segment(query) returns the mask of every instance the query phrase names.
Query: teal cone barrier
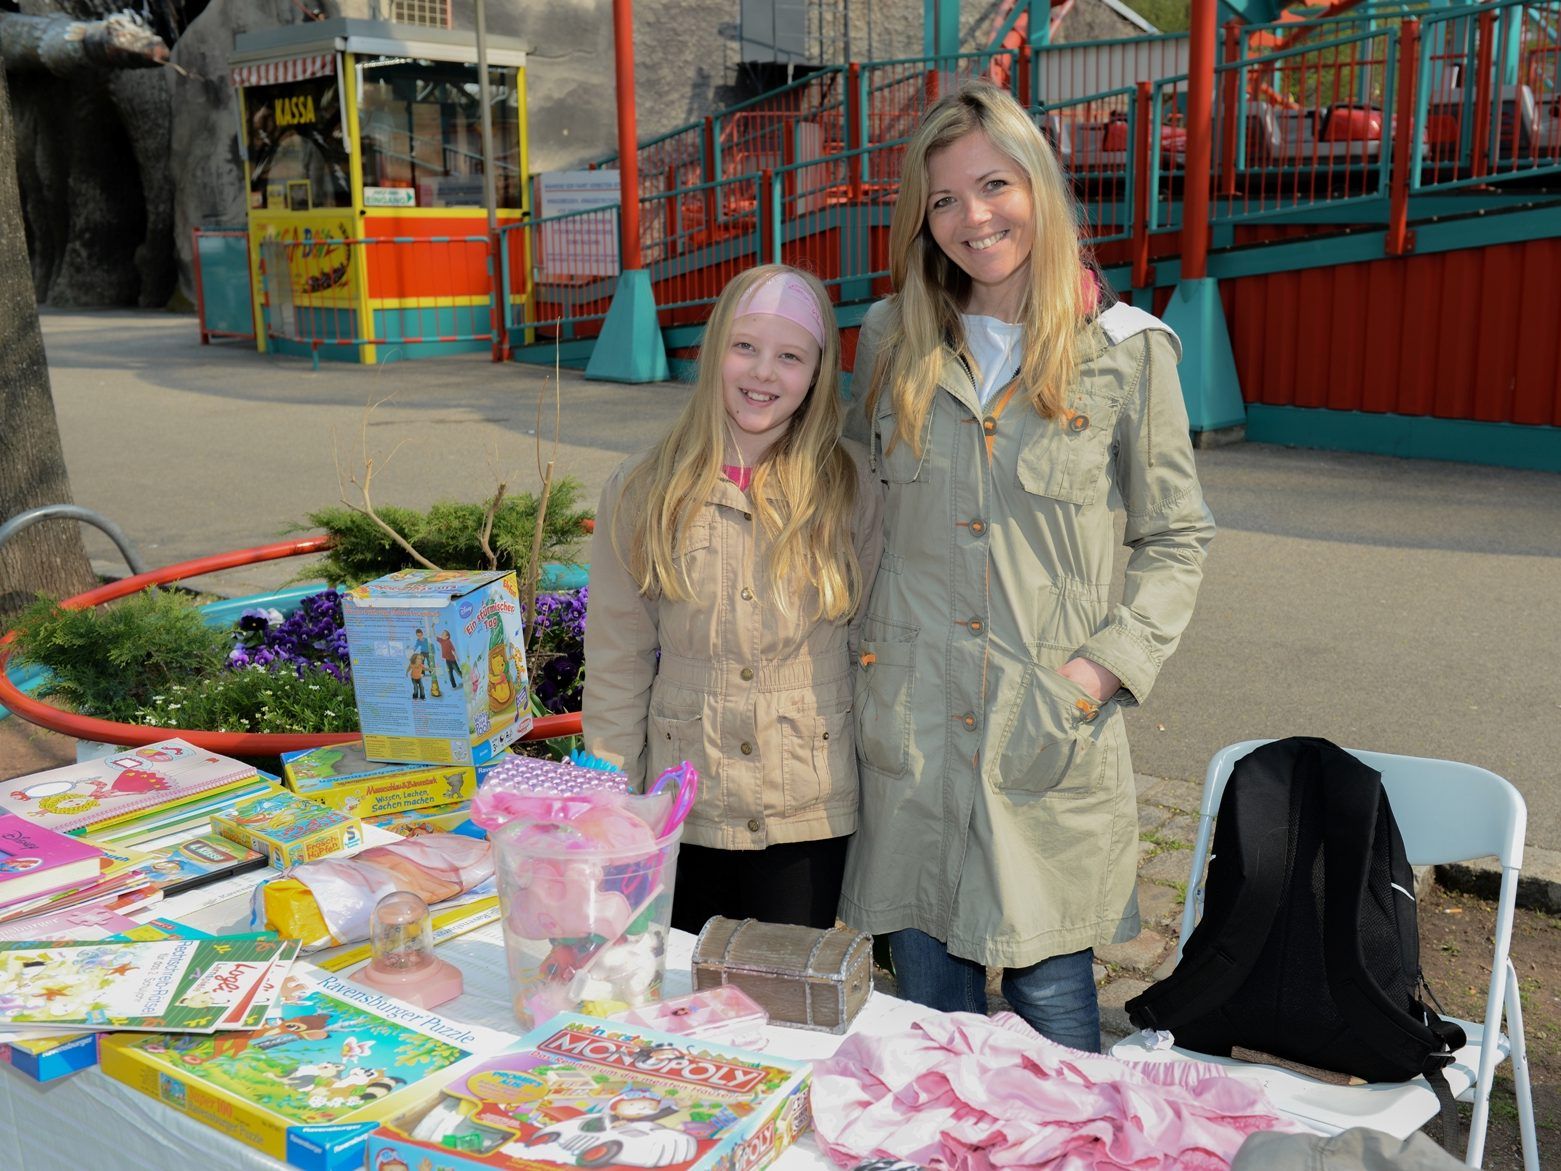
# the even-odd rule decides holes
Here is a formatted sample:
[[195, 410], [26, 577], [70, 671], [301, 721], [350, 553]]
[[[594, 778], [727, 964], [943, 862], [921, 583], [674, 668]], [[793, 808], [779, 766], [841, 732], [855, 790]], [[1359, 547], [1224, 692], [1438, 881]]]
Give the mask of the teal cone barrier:
[[1213, 278], [1183, 279], [1177, 286], [1161, 317], [1181, 338], [1183, 354], [1179, 372], [1192, 433], [1205, 432], [1245, 424], [1246, 414], [1217, 283]]
[[609, 311], [586, 368], [585, 377], [590, 380], [641, 383], [669, 380], [670, 374], [648, 271], [638, 269], [622, 271]]

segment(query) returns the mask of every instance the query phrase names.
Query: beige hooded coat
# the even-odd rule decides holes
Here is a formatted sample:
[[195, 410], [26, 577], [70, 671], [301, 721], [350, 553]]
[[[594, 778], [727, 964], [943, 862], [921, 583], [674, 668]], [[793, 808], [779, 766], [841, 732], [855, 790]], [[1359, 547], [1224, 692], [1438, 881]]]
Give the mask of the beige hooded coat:
[[[868, 421], [858, 399], [846, 429], [867, 443], [872, 467], [886, 487], [886, 547], [862, 627], [854, 690], [863, 809], [848, 860], [841, 914], [850, 925], [876, 934], [913, 926], [945, 942], [953, 954], [993, 965], [1018, 967], [1137, 934], [1135, 785], [1120, 710], [1145, 698], [1191, 617], [1213, 525], [1199, 486], [1176, 367], [1181, 348], [1173, 332], [1147, 313], [1118, 304], [1089, 324], [1079, 380], [1061, 419], [1042, 418], [1020, 389], [999, 417], [983, 409], [965, 366], [948, 350], [919, 458], [904, 441], [889, 448], [897, 420], [887, 392]], [[1100, 705], [1055, 669], [1074, 656], [1087, 657], [1119, 675], [1123, 689]], [[1122, 602], [1107, 605], [1115, 541], [1112, 504], [1125, 508], [1128, 557]], [[880, 303], [864, 322], [854, 367], [863, 396], [888, 307]]]
[[[850, 640], [856, 624], [811, 620], [817, 600], [811, 588], [781, 608], [764, 571], [762, 530], [742, 489], [722, 479], [694, 519], [681, 552], [698, 597], [682, 602], [643, 598], [612, 545], [611, 532], [625, 477], [641, 456], [621, 464], [604, 487], [591, 546], [583, 724], [586, 749], [622, 768], [637, 786], [687, 759], [701, 777], [697, 801], [684, 827], [683, 841], [732, 851], [850, 834], [856, 827], [859, 788], [853, 746]], [[861, 446], [845, 441], [858, 472], [854, 547], [866, 581], [872, 582], [882, 543], [882, 489], [869, 472]]]

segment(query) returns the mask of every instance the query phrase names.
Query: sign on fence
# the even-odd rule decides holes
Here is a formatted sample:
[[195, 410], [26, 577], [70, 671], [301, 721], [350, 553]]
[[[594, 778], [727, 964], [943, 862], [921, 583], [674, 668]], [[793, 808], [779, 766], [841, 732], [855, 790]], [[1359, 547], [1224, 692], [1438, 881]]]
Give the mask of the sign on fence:
[[537, 190], [541, 220], [541, 241], [536, 262], [538, 279], [556, 279], [574, 276], [612, 276], [619, 273], [618, 216], [605, 210], [598, 214], [573, 214], [620, 206], [620, 175], [616, 169], [546, 172], [537, 177]]

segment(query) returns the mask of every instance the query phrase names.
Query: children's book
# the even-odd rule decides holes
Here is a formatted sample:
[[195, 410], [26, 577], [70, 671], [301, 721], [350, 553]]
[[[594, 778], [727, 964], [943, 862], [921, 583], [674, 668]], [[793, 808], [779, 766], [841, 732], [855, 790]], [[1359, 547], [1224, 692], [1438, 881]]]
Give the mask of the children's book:
[[185, 840], [177, 844], [149, 852], [149, 857], [141, 868], [146, 877], [159, 886], [165, 897], [241, 872], [266, 866], [267, 856], [261, 852], [232, 841], [219, 834], [213, 833]]
[[154, 810], [176, 806], [206, 794], [253, 783], [258, 775], [253, 767], [174, 738], [98, 760], [87, 761], [15, 779], [0, 787], [0, 811], [15, 814], [62, 834], [108, 827]]
[[98, 880], [102, 867], [102, 851], [94, 846], [12, 814], [0, 814], [0, 906]]
[[393, 1114], [370, 1136], [367, 1165], [370, 1171], [420, 1167], [433, 1171], [555, 1171], [559, 1168], [673, 1168], [700, 1171], [756, 1171], [775, 1159], [811, 1125], [807, 1094], [811, 1065], [584, 1016], [563, 1014], [546, 1022], [504, 1052], [440, 1080], [440, 1090]]
[[220, 1027], [225, 1015], [241, 1002], [247, 1006], [274, 959], [291, 945], [287, 942], [246, 937], [220, 937], [196, 940], [0, 942], [0, 1023], [16, 1031], [38, 1026], [56, 1029], [171, 1030], [209, 1033]]
[[393, 999], [306, 964], [295, 964], [282, 986], [275, 1014], [254, 1032], [104, 1037], [101, 1044], [103, 1073], [267, 1154], [315, 1171], [363, 1166], [363, 1141], [376, 1122], [427, 1091], [420, 1083], [476, 1054], [489, 1055], [515, 1040], [512, 1035], [463, 1024]]

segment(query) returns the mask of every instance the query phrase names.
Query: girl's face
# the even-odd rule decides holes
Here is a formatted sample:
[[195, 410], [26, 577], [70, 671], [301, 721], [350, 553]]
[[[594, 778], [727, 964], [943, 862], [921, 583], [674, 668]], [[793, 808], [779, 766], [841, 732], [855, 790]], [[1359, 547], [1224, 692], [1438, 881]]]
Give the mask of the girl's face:
[[723, 403], [740, 456], [747, 464], [756, 461], [782, 436], [791, 419], [806, 398], [820, 364], [820, 347], [808, 330], [788, 319], [774, 314], [748, 314], [735, 319], [722, 364]]
[[1028, 181], [1014, 160], [999, 150], [984, 132], [976, 129], [927, 157], [928, 190], [927, 223], [932, 236], [944, 253], [973, 280], [973, 287], [965, 311], [1010, 321], [1017, 320], [1036, 231], [1034, 203]]

